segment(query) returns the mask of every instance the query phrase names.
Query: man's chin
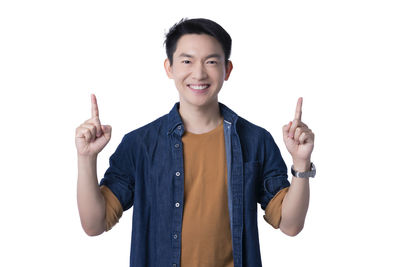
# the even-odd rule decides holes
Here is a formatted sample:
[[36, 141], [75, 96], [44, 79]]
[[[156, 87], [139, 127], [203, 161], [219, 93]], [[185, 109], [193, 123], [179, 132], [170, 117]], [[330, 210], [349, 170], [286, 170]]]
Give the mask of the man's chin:
[[216, 99], [194, 99], [190, 100], [181, 100], [181, 104], [183, 101], [184, 105], [185, 105], [197, 108], [203, 108], [212, 106], [218, 103], [218, 100]]

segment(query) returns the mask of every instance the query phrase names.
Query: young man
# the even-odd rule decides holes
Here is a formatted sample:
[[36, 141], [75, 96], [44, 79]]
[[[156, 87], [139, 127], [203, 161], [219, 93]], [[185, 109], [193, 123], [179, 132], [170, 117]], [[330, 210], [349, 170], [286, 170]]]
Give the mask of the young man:
[[111, 229], [125, 211], [134, 205], [132, 224], [131, 266], [191, 266], [214, 266], [219, 267], [238, 266], [261, 267], [257, 220], [257, 202], [265, 212], [264, 219], [275, 228], [279, 228], [287, 235], [294, 236], [302, 230], [309, 203], [309, 178], [315, 175], [315, 168], [311, 161], [314, 139], [314, 134], [301, 120], [302, 97], [298, 101], [294, 120], [283, 127], [284, 142], [293, 159], [293, 176], [291, 185], [287, 179], [287, 168], [275, 143], [268, 131], [242, 118], [218, 100], [218, 93], [232, 71], [232, 63], [229, 59], [231, 47], [231, 37], [221, 26], [210, 20], [202, 19], [182, 20], [171, 28], [166, 37], [167, 58], [164, 63], [167, 76], [173, 80], [179, 92], [179, 100], [167, 114], [144, 126], [126, 134], [110, 159], [110, 165], [99, 185], [96, 170], [96, 157], [111, 138], [111, 126], [101, 125], [96, 98], [92, 94], [92, 118], [86, 121], [76, 129], [76, 143], [78, 154], [78, 207], [83, 228], [88, 235], [98, 235]]

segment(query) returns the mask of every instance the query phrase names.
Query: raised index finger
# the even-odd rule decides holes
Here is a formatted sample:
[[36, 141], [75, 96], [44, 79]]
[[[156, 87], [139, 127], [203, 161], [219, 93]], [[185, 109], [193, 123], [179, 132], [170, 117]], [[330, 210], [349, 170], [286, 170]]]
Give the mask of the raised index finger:
[[299, 120], [300, 121], [301, 121], [302, 111], [302, 105], [303, 99], [301, 96], [298, 100], [296, 108], [295, 117], [295, 119]]
[[99, 112], [97, 102], [96, 96], [93, 93], [91, 96], [92, 109], [91, 107], [92, 118], [95, 117], [99, 117]]

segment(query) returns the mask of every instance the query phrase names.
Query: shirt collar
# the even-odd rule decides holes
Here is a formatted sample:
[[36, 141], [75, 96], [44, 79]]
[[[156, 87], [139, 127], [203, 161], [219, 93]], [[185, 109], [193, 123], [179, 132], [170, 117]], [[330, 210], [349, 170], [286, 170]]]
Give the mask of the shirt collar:
[[[182, 133], [183, 131], [183, 123], [181, 117], [179, 113], [179, 102], [176, 102], [171, 110], [168, 115], [168, 134], [169, 134], [174, 131], [177, 126], [180, 125], [181, 127]], [[229, 123], [234, 125], [235, 124], [238, 117], [238, 115], [233, 111], [225, 105], [222, 103], [218, 102], [220, 110], [221, 113], [225, 121]]]

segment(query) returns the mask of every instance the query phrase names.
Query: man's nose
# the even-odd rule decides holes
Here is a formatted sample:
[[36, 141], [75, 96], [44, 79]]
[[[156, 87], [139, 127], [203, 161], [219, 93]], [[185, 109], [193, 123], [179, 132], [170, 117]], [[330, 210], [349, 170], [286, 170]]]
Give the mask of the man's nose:
[[195, 65], [192, 73], [194, 78], [198, 80], [202, 80], [207, 78], [207, 72], [204, 65], [201, 63], [199, 63]]

